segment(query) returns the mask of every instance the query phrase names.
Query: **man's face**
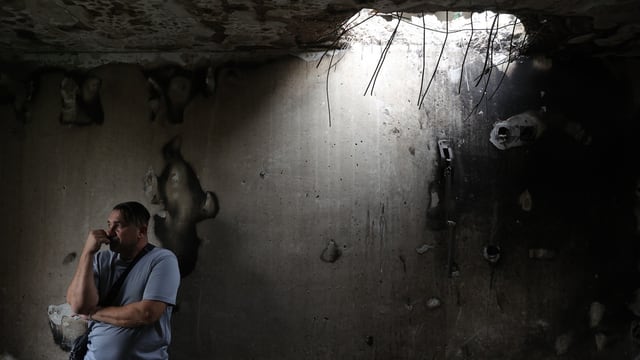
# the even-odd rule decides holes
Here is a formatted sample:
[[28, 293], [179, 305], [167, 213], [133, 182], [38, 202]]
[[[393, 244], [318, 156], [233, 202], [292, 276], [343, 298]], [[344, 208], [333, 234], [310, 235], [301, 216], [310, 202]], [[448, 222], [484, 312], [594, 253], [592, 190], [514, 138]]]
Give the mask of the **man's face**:
[[110, 250], [126, 255], [132, 254], [135, 250], [138, 243], [143, 237], [143, 230], [132, 224], [125, 222], [119, 210], [113, 210], [110, 215], [107, 223], [108, 227], [106, 233], [111, 238], [110, 245]]

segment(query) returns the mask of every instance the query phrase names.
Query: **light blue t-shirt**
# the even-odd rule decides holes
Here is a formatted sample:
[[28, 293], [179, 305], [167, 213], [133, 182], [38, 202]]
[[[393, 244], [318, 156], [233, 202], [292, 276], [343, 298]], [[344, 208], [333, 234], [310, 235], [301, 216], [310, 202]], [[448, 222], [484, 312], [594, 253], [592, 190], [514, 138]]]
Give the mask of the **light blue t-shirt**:
[[[171, 339], [171, 331], [170, 324], [172, 309], [175, 304], [180, 277], [177, 259], [173, 253], [166, 249], [155, 247], [140, 259], [127, 276], [118, 295], [112, 305], [124, 305], [144, 300], [154, 300], [164, 302], [168, 304], [164, 313], [159, 320], [152, 324], [135, 328], [125, 328], [101, 322], [94, 321], [90, 323], [91, 330], [89, 335], [88, 350], [85, 359], [91, 360], [158, 359], [168, 359], [168, 349]], [[94, 259], [94, 278], [101, 299], [107, 296], [108, 291], [120, 275], [127, 267], [129, 262], [122, 261], [118, 254], [108, 250], [104, 250], [97, 253]]]

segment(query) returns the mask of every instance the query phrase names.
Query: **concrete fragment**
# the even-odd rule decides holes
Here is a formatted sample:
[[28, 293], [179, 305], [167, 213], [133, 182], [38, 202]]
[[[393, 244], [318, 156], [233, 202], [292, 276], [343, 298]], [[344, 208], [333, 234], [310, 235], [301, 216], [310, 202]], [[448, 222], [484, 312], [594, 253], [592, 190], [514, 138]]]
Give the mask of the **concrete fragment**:
[[421, 245], [420, 247], [416, 248], [416, 252], [421, 255], [427, 252], [431, 249], [435, 248], [435, 246], [428, 244], [424, 243], [426, 244]]
[[338, 246], [333, 239], [330, 239], [322, 253], [320, 257], [322, 261], [326, 262], [331, 263], [335, 262], [341, 255], [341, 251]]
[[444, 228], [446, 224], [444, 217], [444, 203], [441, 207], [440, 194], [440, 186], [438, 181], [434, 181], [429, 184], [429, 195], [427, 213], [427, 225], [433, 230], [440, 230]]
[[429, 298], [426, 302], [426, 305], [428, 309], [435, 309], [441, 306], [442, 304], [441, 300], [440, 299], [436, 297], [431, 297], [433, 298]]
[[48, 310], [48, 314], [50, 329], [51, 329], [54, 341], [63, 351], [69, 351], [75, 339], [87, 331], [88, 322], [74, 314], [71, 309], [69, 304], [65, 303], [66, 304], [54, 305], [49, 305]]

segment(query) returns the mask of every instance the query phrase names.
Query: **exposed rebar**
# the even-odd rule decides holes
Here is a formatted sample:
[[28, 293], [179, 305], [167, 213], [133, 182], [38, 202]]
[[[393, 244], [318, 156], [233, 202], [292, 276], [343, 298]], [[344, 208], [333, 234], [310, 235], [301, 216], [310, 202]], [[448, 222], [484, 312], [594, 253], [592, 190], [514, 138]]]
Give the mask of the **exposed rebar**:
[[[469, 118], [476, 110], [480, 105], [485, 97], [492, 72], [494, 65], [490, 66], [489, 65], [487, 77], [485, 83], [480, 100], [474, 106], [471, 111], [465, 119], [466, 122]], [[493, 47], [493, 42], [495, 39], [495, 37], [492, 38], [492, 32], [490, 32], [489, 37], [490, 40], [487, 45], [487, 54], [485, 60], [485, 65], [490, 58], [491, 60], [491, 64], [493, 64], [493, 56], [494, 52]], [[493, 21], [492, 29], [496, 23], [499, 13], [494, 17], [494, 23]], [[482, 78], [481, 76], [478, 80], [477, 86]], [[496, 32], [497, 35], [497, 29]]]
[[458, 94], [460, 94], [461, 90], [461, 86], [463, 77], [464, 67], [468, 53], [468, 52], [470, 48], [474, 33], [473, 20], [473, 11], [470, 16], [471, 28], [471, 33], [468, 44], [467, 45], [463, 59], [462, 64], [459, 82], [458, 89]]
[[326, 96], [328, 113], [328, 118], [329, 126], [330, 128], [332, 124], [331, 111], [330, 101], [329, 88], [329, 77], [332, 66], [333, 61], [335, 54], [335, 49], [334, 49], [331, 56], [329, 65], [327, 69], [326, 82], [325, 88], [326, 92]]
[[449, 33], [448, 30], [448, 11], [446, 11], [446, 22], [445, 20], [446, 28], [446, 33], [444, 41], [437, 61], [433, 72], [431, 78], [419, 103], [418, 105], [419, 109], [422, 105], [429, 89], [433, 80], [434, 79], [438, 68], [443, 54], [445, 49]]
[[[385, 60], [390, 47], [397, 33], [397, 31], [401, 22], [399, 19], [395, 28], [386, 44], [385, 48], [383, 50], [373, 75], [368, 84], [363, 95], [364, 97], [371, 87], [370, 95], [373, 95], [373, 91], [380, 71]], [[400, 13], [400, 17], [402, 17], [403, 13]]]
[[420, 101], [423, 88], [424, 79], [424, 75], [426, 67], [426, 26], [424, 16], [424, 12], [421, 13], [423, 25], [423, 32], [422, 53], [422, 68], [421, 77], [420, 88], [417, 102], [419, 105]]
[[329, 50], [333, 49], [337, 42], [349, 31], [353, 29], [374, 17], [378, 14], [376, 11], [375, 13], [371, 15], [362, 21], [350, 27], [344, 29], [332, 43], [323, 53], [320, 58], [316, 66], [317, 69], [320, 65], [323, 59], [329, 51]]
[[517, 21], [515, 21], [513, 25], [513, 27], [510, 42], [509, 51], [507, 60], [507, 64], [499, 82], [489, 99], [492, 99], [493, 97], [501, 86], [502, 83], [506, 75], [510, 65], [513, 48], [513, 40], [517, 23]]
[[[479, 78], [474, 86], [477, 87], [481, 81], [482, 77], [487, 69], [487, 63], [489, 59], [489, 53], [492, 49], [492, 45], [493, 41], [492, 37], [493, 33], [493, 30], [496, 24], [496, 22], [499, 16], [498, 12], [494, 17], [494, 18], [489, 34], [486, 51], [485, 57], [485, 61], [482, 69], [480, 78]], [[496, 30], [496, 35], [497, 33], [497, 28]]]

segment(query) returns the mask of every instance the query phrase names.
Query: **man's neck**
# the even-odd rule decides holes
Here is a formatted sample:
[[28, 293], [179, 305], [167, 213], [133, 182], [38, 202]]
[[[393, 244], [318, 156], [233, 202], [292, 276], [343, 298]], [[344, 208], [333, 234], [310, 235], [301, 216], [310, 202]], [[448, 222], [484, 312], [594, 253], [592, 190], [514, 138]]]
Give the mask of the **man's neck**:
[[120, 253], [120, 257], [122, 260], [129, 261], [133, 260], [142, 250], [147, 244], [149, 242], [146, 240], [141, 240], [136, 246], [132, 253], [128, 253], [122, 252]]

